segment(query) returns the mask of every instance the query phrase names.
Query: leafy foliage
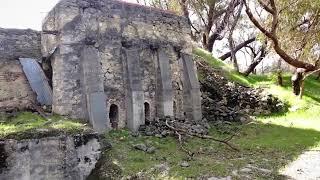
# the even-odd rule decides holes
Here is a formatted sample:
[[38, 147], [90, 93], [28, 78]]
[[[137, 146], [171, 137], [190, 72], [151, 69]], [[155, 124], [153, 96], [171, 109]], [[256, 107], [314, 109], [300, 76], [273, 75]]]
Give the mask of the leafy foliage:
[[279, 10], [279, 20], [278, 37], [284, 49], [295, 58], [298, 59], [309, 62], [314, 64], [318, 57], [315, 51], [318, 46], [319, 48], [320, 36], [320, 1], [316, 0], [281, 0], [276, 2]]

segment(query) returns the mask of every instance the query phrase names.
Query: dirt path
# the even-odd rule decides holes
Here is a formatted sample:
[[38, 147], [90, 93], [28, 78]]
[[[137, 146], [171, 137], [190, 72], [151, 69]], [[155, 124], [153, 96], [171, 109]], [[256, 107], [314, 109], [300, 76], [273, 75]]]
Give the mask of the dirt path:
[[320, 180], [320, 152], [319, 150], [317, 151], [307, 151], [301, 155], [294, 161], [287, 166], [281, 173], [282, 174], [287, 176], [291, 178], [291, 179], [300, 180]]

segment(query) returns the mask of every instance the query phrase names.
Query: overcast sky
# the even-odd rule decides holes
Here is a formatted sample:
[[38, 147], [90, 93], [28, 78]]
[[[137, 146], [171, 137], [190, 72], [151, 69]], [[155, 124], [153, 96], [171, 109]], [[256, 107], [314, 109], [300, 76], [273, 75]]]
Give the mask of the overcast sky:
[[[0, 0], [0, 28], [13, 28], [24, 29], [28, 28], [37, 30], [41, 30], [41, 24], [43, 19], [46, 15], [54, 6], [60, 0]], [[136, 0], [125, 0], [131, 2], [136, 2]]]

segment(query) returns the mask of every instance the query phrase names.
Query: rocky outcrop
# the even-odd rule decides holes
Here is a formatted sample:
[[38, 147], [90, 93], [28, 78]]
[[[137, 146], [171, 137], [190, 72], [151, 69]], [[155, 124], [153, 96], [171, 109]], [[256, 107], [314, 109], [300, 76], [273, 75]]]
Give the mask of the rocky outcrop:
[[232, 121], [236, 122], [249, 120], [249, 115], [268, 115], [272, 113], [283, 112], [287, 106], [276, 97], [263, 91], [263, 89], [258, 89], [244, 86], [230, 81], [222, 75], [224, 74], [218, 70], [212, 69], [207, 63], [199, 59], [198, 60], [198, 68], [199, 74], [206, 75], [201, 78], [200, 82], [202, 94], [202, 102], [203, 116], [209, 121]]
[[0, 179], [3, 180], [7, 179], [14, 180], [33, 180], [40, 179], [63, 180], [84, 180], [91, 172], [101, 155], [101, 147], [98, 136], [95, 134], [81, 134], [81, 135], [50, 137], [37, 139], [17, 140], [10, 140], [0, 141]]

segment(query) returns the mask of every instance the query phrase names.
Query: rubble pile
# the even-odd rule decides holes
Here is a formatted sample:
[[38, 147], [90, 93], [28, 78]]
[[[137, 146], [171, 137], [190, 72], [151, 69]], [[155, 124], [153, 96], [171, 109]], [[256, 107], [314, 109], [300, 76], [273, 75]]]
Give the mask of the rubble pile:
[[195, 134], [204, 135], [208, 134], [209, 125], [205, 119], [201, 121], [194, 121], [181, 118], [167, 117], [161, 119], [157, 118], [153, 121], [151, 121], [149, 125], [140, 126], [139, 132], [143, 134], [149, 136], [154, 136], [159, 137], [159, 138], [168, 136], [173, 135], [176, 133], [174, 129], [176, 129], [180, 132], [185, 132], [185, 134]]
[[250, 115], [268, 115], [272, 113], [283, 112], [287, 106], [276, 97], [263, 91], [263, 89], [259, 89], [244, 86], [230, 81], [221, 74], [223, 73], [218, 70], [213, 69], [203, 61], [198, 65], [198, 69], [199, 73], [205, 75], [203, 78], [200, 78], [200, 82], [202, 94], [202, 106], [203, 116], [209, 121], [222, 121], [243, 122], [248, 120]]

